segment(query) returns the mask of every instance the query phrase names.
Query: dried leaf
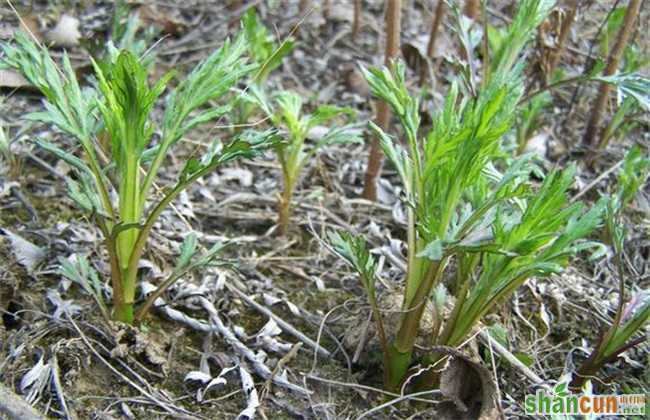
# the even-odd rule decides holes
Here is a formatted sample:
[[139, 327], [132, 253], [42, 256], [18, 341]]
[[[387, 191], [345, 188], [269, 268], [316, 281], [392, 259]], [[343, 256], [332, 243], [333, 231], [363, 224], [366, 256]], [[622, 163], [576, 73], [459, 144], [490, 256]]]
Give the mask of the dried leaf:
[[254, 418], [256, 410], [260, 404], [258, 394], [256, 388], [255, 388], [253, 379], [249, 372], [243, 367], [239, 365], [240, 376], [243, 389], [247, 399], [247, 407], [238, 415], [237, 420], [251, 420]]
[[21, 74], [13, 70], [9, 69], [0, 69], [0, 88], [19, 88], [28, 87], [32, 86], [26, 78]]
[[359, 69], [355, 66], [350, 69], [345, 76], [345, 80], [347, 88], [351, 91], [363, 97], [368, 97], [370, 94], [370, 88], [368, 83]]
[[184, 380], [185, 382], [192, 381], [200, 382], [204, 384], [208, 383], [212, 378], [210, 374], [200, 371], [191, 371], [185, 376]]
[[72, 16], [66, 14], [62, 14], [57, 24], [53, 29], [46, 33], [46, 39], [55, 45], [63, 47], [72, 47], [78, 45], [82, 36], [79, 30], [80, 23], [78, 19]]
[[138, 14], [145, 26], [155, 26], [161, 28], [163, 33], [174, 36], [179, 36], [186, 30], [186, 26], [182, 22], [171, 15], [171, 10], [162, 10], [157, 5], [144, 2], [138, 9]]
[[37, 401], [45, 387], [49, 382], [51, 374], [51, 367], [49, 363], [44, 363], [44, 359], [42, 355], [39, 361], [21, 378], [20, 387], [22, 393], [29, 391], [26, 397], [27, 402], [31, 404]]
[[443, 419], [452, 419], [463, 418], [485, 420], [492, 420], [500, 418], [499, 412], [496, 402], [496, 388], [492, 380], [490, 371], [474, 360], [453, 348], [442, 346], [437, 346], [433, 350], [440, 354], [447, 356], [451, 359], [441, 374], [440, 381], [440, 390], [444, 396], [450, 400], [439, 405], [438, 418]]
[[2, 229], [4, 233], [10, 241], [14, 255], [17, 261], [26, 268], [27, 272], [31, 274], [38, 264], [45, 258], [46, 252], [41, 248], [26, 240], [20, 236], [6, 229]]
[[223, 180], [237, 180], [239, 184], [243, 187], [250, 187], [253, 183], [253, 173], [247, 169], [237, 168], [226, 168], [221, 171]]
[[72, 300], [64, 300], [56, 289], [50, 289], [47, 293], [47, 297], [50, 302], [55, 306], [55, 311], [53, 315], [54, 319], [61, 319], [62, 314], [67, 314], [73, 316], [81, 312], [81, 306], [74, 304]]

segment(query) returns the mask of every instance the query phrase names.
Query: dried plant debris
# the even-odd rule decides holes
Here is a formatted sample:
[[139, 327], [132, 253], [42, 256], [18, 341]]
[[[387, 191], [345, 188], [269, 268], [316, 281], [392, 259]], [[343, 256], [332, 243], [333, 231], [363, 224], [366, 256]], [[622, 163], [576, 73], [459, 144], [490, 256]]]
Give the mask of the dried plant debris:
[[[452, 348], [442, 348], [436, 347], [433, 351], [439, 351], [449, 358], [440, 372], [440, 390], [443, 396], [450, 400], [451, 404], [442, 402], [439, 406], [439, 415], [444, 419], [467, 418], [475, 418], [483, 420], [492, 420], [500, 418], [496, 389], [491, 374], [488, 369], [475, 359], [473, 360], [462, 353]], [[438, 369], [435, 365], [432, 369]]]
[[79, 29], [80, 23], [78, 19], [68, 14], [62, 14], [56, 25], [50, 30], [45, 33], [45, 37], [48, 42], [60, 47], [73, 47], [79, 45], [82, 36]]
[[46, 251], [40, 247], [34, 244], [21, 236], [6, 229], [2, 229], [2, 232], [10, 243], [16, 261], [20, 264], [31, 274], [46, 257]]

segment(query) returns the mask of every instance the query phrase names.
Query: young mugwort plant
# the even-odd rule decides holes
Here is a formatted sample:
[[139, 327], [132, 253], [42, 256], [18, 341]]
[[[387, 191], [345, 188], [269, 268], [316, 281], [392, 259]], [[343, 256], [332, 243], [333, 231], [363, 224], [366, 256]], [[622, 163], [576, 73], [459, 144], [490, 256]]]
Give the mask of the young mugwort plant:
[[[270, 73], [282, 64], [283, 59], [293, 51], [295, 45], [293, 40], [289, 38], [284, 39], [280, 44], [276, 43], [274, 38], [267, 28], [262, 23], [254, 8], [249, 8], [242, 18], [242, 27], [247, 40], [247, 47], [248, 53], [252, 61], [259, 67], [251, 76], [251, 81], [248, 88], [264, 91], [266, 90], [267, 81]], [[248, 123], [251, 116], [255, 110], [257, 105], [254, 101], [244, 100], [244, 95], [236, 106], [235, 125], [237, 129]]]
[[[607, 243], [611, 246], [614, 256], [614, 261], [618, 271], [619, 291], [619, 303], [611, 326], [601, 334], [598, 342], [588, 358], [582, 364], [573, 376], [570, 384], [573, 389], [580, 389], [588, 379], [594, 375], [608, 363], [612, 362], [622, 353], [648, 340], [643, 329], [650, 320], [650, 290], [642, 290], [627, 300], [623, 257], [626, 229], [622, 219], [622, 213], [627, 206], [635, 197], [637, 193], [647, 182], [650, 171], [650, 157], [644, 156], [642, 150], [638, 146], [634, 146], [628, 153], [618, 178], [618, 190], [609, 200], [605, 215]], [[632, 337], [639, 335], [636, 339]]]
[[[378, 127], [370, 124], [381, 140], [382, 149], [398, 173], [405, 195], [403, 199], [407, 217], [406, 238], [406, 270], [400, 320], [395, 331], [386, 331], [376, 297], [375, 284], [378, 277], [376, 257], [370, 254], [363, 239], [347, 233], [332, 233], [330, 239], [334, 250], [348, 261], [359, 273], [372, 307], [384, 356], [384, 380], [386, 388], [398, 392], [409, 374], [421, 319], [430, 299], [433, 307], [433, 325], [426, 343], [434, 345], [458, 346], [465, 340], [480, 320], [532, 276], [542, 277], [559, 272], [573, 254], [595, 244], [581, 241], [599, 225], [604, 206], [602, 201], [586, 212], [581, 203], [569, 204], [568, 191], [573, 182], [575, 166], [563, 171], [553, 170], [536, 189], [529, 174], [540, 171], [528, 155], [513, 161], [503, 158], [501, 143], [503, 136], [513, 129], [518, 103], [522, 96], [522, 65], [516, 61], [520, 51], [552, 5], [552, 1], [526, 0], [521, 3], [507, 35], [511, 42], [495, 54], [490, 80], [485, 81], [479, 89], [452, 84], [443, 108], [433, 119], [433, 127], [425, 136], [420, 136], [419, 104], [416, 96], [409, 93], [405, 86], [405, 70], [402, 62], [396, 62], [391, 69], [369, 69], [364, 72], [373, 94], [389, 103], [404, 129], [405, 145], [398, 144]], [[439, 287], [451, 266], [455, 266], [453, 289], [455, 299], [452, 312], [445, 314], [444, 307], [448, 299]], [[414, 380], [422, 388], [436, 387], [438, 379], [435, 369], [428, 369]], [[432, 367], [443, 356], [433, 353], [420, 358], [421, 365]]]
[[[326, 129], [323, 135], [313, 135], [313, 130], [326, 124], [337, 117], [343, 115], [350, 117], [354, 115], [354, 111], [349, 108], [342, 108], [331, 105], [320, 105], [310, 114], [304, 114], [303, 109], [304, 105], [302, 97], [294, 91], [282, 91], [275, 95], [275, 107], [262, 91], [252, 88], [249, 96], [251, 100], [256, 102], [266, 112], [275, 128], [286, 130], [287, 141], [275, 144], [275, 150], [282, 169], [283, 189], [279, 199], [278, 210], [278, 234], [286, 235], [290, 218], [292, 197], [301, 175], [302, 170], [306, 163], [324, 146], [339, 143], [361, 142], [360, 134], [354, 125], [334, 126]], [[314, 143], [308, 141], [311, 137], [318, 137]]]
[[[207, 107], [208, 103], [223, 97], [239, 80], [256, 69], [257, 65], [248, 63], [245, 54], [247, 47], [246, 38], [242, 33], [232, 41], [226, 40], [222, 46], [199, 64], [166, 97], [162, 121], [158, 127], [151, 117], [151, 111], [175, 73], [169, 72], [151, 87], [147, 70], [138, 57], [129, 51], [112, 49], [109, 60], [93, 63], [97, 80], [96, 88], [81, 89], [67, 55], [63, 56], [63, 67], [59, 69], [44, 48], [40, 47], [24, 34], [18, 33], [14, 45], [6, 44], [2, 46], [5, 64], [18, 70], [45, 95], [45, 111], [31, 114], [27, 118], [50, 124], [74, 138], [81, 150], [78, 156], [48, 141], [37, 141], [40, 146], [70, 164], [75, 170], [76, 179], [68, 179], [69, 194], [80, 207], [90, 213], [103, 234], [110, 261], [114, 320], [130, 323], [143, 319], [154, 298], [172, 283], [166, 281], [148, 299], [138, 313], [133, 313], [138, 279], [138, 265], [146, 249], [147, 240], [156, 222], [162, 213], [182, 191], [195, 181], [221, 165], [238, 158], [254, 156], [276, 143], [277, 137], [272, 130], [262, 133], [244, 132], [228, 144], [216, 139], [200, 159], [189, 158], [174, 184], [165, 189], [161, 199], [156, 199], [153, 193], [154, 183], [163, 164], [175, 145], [193, 128], [223, 115], [231, 109], [234, 99], [228, 99], [223, 106]], [[110, 140], [110, 150], [103, 150], [97, 139], [98, 130], [105, 130]], [[151, 140], [159, 129], [157, 143]]]

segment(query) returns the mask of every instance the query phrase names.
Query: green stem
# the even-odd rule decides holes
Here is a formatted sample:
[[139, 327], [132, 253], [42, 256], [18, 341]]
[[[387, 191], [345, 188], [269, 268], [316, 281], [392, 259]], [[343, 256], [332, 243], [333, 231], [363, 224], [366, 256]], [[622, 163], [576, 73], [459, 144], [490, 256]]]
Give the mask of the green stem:
[[289, 221], [291, 213], [291, 204], [294, 186], [294, 179], [287, 177], [284, 182], [284, 188], [282, 193], [280, 197], [278, 209], [278, 232], [279, 236], [285, 236], [288, 230]]
[[407, 221], [408, 225], [407, 236], [407, 262], [406, 283], [406, 287], [403, 302], [402, 309], [409, 307], [419, 286], [420, 280], [420, 270], [417, 256], [416, 234], [414, 209], [409, 206], [407, 209]]
[[[97, 220], [98, 225], [104, 237], [104, 242], [109, 255], [109, 259], [111, 270], [111, 283], [113, 291], [113, 299], [114, 307], [116, 308], [122, 305], [124, 296], [122, 288], [122, 277], [116, 250], [116, 246], [114, 238], [111, 236], [110, 231], [105, 222], [100, 216]], [[104, 317], [108, 319], [108, 313], [104, 307], [102, 310]]]
[[396, 336], [389, 349], [388, 380], [388, 389], [398, 389], [401, 384], [404, 380], [410, 364], [419, 326], [426, 304], [427, 299], [432, 289], [439, 279], [443, 271], [446, 264], [446, 256], [440, 261], [432, 262], [429, 266], [410, 304], [402, 315], [400, 326]]
[[120, 302], [115, 305], [114, 320], [128, 324], [132, 324], [134, 319], [133, 301], [129, 303], [127, 302]]
[[140, 211], [143, 212], [146, 199], [148, 197], [149, 191], [156, 177], [160, 167], [163, 162], [180, 126], [178, 122], [169, 133], [163, 135], [163, 139], [155, 156], [146, 174], [140, 191], [139, 204]]
[[[435, 344], [440, 345], [446, 345], [452, 333], [456, 328], [456, 323], [465, 303], [470, 286], [470, 276], [467, 272], [465, 276], [461, 276], [461, 267], [459, 267], [459, 276], [458, 280], [462, 282], [459, 292], [457, 294], [456, 302], [451, 314], [439, 339]], [[465, 277], [462, 280], [461, 277]]]
[[[134, 286], [133, 291], [135, 290], [139, 262], [144, 252], [146, 242], [154, 225], [166, 207], [189, 185], [217, 167], [222, 162], [218, 161], [213, 164], [199, 171], [181, 183], [177, 184], [153, 209], [139, 232], [128, 261], [128, 266], [124, 276], [124, 280], [125, 284], [131, 284]], [[141, 310], [138, 314], [138, 319], [141, 319], [147, 314]]]
[[412, 349], [407, 351], [400, 351], [393, 342], [388, 349], [388, 363], [386, 367], [385, 378], [385, 388], [390, 391], [398, 393], [403, 382], [406, 376], [411, 362], [412, 354]]
[[[128, 153], [124, 173], [121, 174], [122, 182], [120, 186], [120, 222], [124, 224], [138, 224], [140, 221], [140, 214], [139, 210], [140, 206], [139, 185], [140, 174], [139, 173], [139, 161], [137, 157], [134, 153]], [[136, 227], [123, 230], [117, 236], [118, 255], [120, 260], [120, 268], [125, 271], [128, 266], [128, 262], [137, 238], [138, 231]]]

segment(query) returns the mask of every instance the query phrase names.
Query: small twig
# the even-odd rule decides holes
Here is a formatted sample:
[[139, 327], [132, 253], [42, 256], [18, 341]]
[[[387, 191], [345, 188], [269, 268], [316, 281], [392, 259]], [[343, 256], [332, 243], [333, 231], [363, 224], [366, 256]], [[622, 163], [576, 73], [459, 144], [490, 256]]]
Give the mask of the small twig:
[[580, 198], [587, 192], [589, 191], [602, 180], [607, 177], [613, 172], [617, 170], [623, 164], [624, 160], [622, 160], [617, 163], [601, 174], [586, 186], [578, 193], [571, 199], [571, 203], [575, 202]]
[[[494, 354], [494, 348], [496, 348], [496, 345], [501, 345], [493, 339], [485, 329], [481, 333], [485, 332], [490, 352], [490, 357], [493, 376], [493, 381], [496, 388], [496, 401], [502, 401], [502, 395], [501, 390], [499, 384], [499, 378], [497, 373], [497, 369]], [[497, 407], [500, 413], [502, 418], [505, 418], [501, 405], [497, 403]], [[510, 353], [504, 348], [501, 350], [506, 350], [505, 354], [499, 353], [506, 358]], [[513, 355], [513, 358], [507, 360], [517, 360]]]
[[[601, 23], [596, 33], [592, 39], [587, 54], [587, 59], [586, 59], [583, 67], [582, 74], [588, 74], [592, 67], [595, 60], [593, 56], [593, 51], [597, 44], [603, 29], [609, 21], [611, 16], [618, 7], [621, 0], [616, 0], [610, 9], [607, 15]], [[579, 83], [574, 90], [567, 110], [565, 114], [566, 116], [563, 122], [563, 128], [565, 128], [571, 116], [576, 102], [582, 91], [583, 85]]]
[[[387, 0], [386, 5], [385, 23], [386, 31], [385, 65], [390, 65], [392, 59], [396, 57], [399, 53], [401, 24], [401, 0]], [[377, 201], [377, 182], [380, 175], [383, 164], [383, 154], [379, 140], [376, 136], [373, 136], [370, 145], [370, 149], [365, 176], [364, 187], [362, 197], [373, 201]], [[391, 113], [389, 105], [384, 101], [380, 101], [378, 107], [376, 120], [378, 126], [387, 132], [390, 125], [390, 119]]]
[[[363, 419], [370, 415], [400, 402], [406, 400], [414, 399], [416, 397], [431, 394], [439, 394], [442, 392], [439, 390], [425, 390], [427, 391], [422, 391], [397, 397], [383, 404], [377, 406], [363, 413], [357, 417], [357, 420]], [[432, 403], [437, 403], [436, 401]]]
[[[641, 6], [642, 0], [631, 0], [627, 7], [623, 22], [619, 30], [615, 44], [607, 60], [607, 64], [603, 72], [603, 76], [609, 76], [615, 74], [618, 69], [620, 60], [629, 41], [635, 29], [635, 23]], [[609, 83], [601, 82], [597, 97], [593, 105], [583, 138], [584, 145], [593, 145], [600, 129], [600, 121], [604, 112], [608, 100], [611, 87]]]
[[[366, 391], [370, 391], [394, 397], [405, 397], [402, 395], [388, 391], [382, 389], [360, 384], [356, 383], [349, 382], [345, 382], [329, 379], [323, 378], [313, 374], [309, 374], [304, 377], [308, 379], [333, 385], [352, 388], [361, 389]], [[411, 400], [427, 403], [435, 403], [436, 401], [417, 397], [413, 397], [411, 394]]]
[[[343, 306], [343, 303], [342, 305], [338, 305], [336, 306], [326, 313], [321, 322], [319, 328], [317, 338], [317, 342], [320, 342], [325, 323], [327, 319], [334, 311]], [[311, 372], [314, 372], [315, 370], [318, 358], [318, 354], [314, 353], [313, 363], [312, 365]]]
[[354, 10], [352, 36], [352, 40], [356, 40], [361, 30], [363, 23], [363, 15], [362, 0], [354, 0]]
[[331, 357], [331, 352], [324, 348], [282, 319], [264, 306], [258, 303], [234, 286], [226, 283], [226, 288], [230, 291], [235, 294], [256, 310], [274, 320], [282, 330], [298, 339], [325, 357]]
[[25, 155], [44, 169], [51, 173], [51, 174], [57, 178], [65, 181], [66, 180], [66, 176], [62, 174], [57, 170], [49, 164], [39, 157], [34, 154], [30, 152]]
[[31, 204], [27, 197], [23, 194], [19, 187], [15, 186], [10, 186], [10, 190], [13, 194], [23, 205], [27, 211], [30, 215], [32, 221], [38, 221], [38, 215], [35, 209]]
[[250, 362], [256, 373], [266, 380], [270, 378], [277, 385], [293, 391], [301, 395], [309, 394], [308, 391], [298, 386], [279, 376], [273, 377], [271, 370], [263, 363], [259, 360], [256, 354], [237, 338], [230, 328], [226, 327], [213, 304], [206, 297], [197, 297], [198, 301], [203, 308], [209, 315], [211, 324], [215, 329], [236, 352], [242, 357]]
[[70, 411], [66, 403], [65, 397], [62, 386], [60, 380], [60, 371], [56, 354], [53, 354], [50, 360], [50, 364], [52, 367], [52, 375], [51, 375], [53, 387], [56, 393], [61, 407], [64, 413], [67, 420], [76, 420], [77, 418], [76, 414]]
[[294, 358], [295, 358], [303, 343], [299, 342], [294, 344], [291, 348], [277, 363], [273, 369], [270, 377], [266, 380], [262, 390], [260, 399], [263, 401], [271, 390], [272, 386], [272, 382], [276, 375], [280, 374], [286, 364]]
[[495, 351], [507, 360], [510, 364], [518, 369], [527, 377], [536, 384], [542, 384], [547, 382], [539, 376], [519, 360], [512, 353], [491, 337], [489, 333], [485, 330], [481, 330], [479, 334], [484, 340], [488, 342], [490, 349]]
[[573, 83], [589, 80], [588, 76], [582, 75], [573, 77], [567, 78], [551, 84], [546, 85], [534, 92], [527, 95], [519, 101], [518, 105], [524, 104], [532, 99], [537, 96], [547, 91], [552, 90], [561, 86]]
[[370, 324], [372, 321], [372, 313], [373, 312], [369, 311], [367, 319], [364, 324], [361, 337], [360, 338], [352, 360], [353, 363], [357, 363], [361, 356], [361, 354], [366, 345], [368, 338], [368, 333], [370, 329]]

